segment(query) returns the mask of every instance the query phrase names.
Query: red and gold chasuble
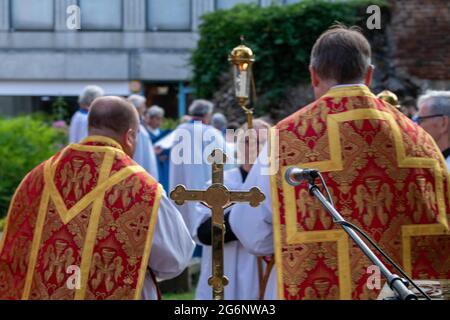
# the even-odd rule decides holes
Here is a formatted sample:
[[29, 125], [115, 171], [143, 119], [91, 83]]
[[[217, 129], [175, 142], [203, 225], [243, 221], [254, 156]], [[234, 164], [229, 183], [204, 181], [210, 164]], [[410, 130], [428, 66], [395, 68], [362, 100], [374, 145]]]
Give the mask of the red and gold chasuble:
[[275, 137], [279, 139], [279, 161], [272, 161], [281, 167], [271, 179], [275, 244], [275, 257], [278, 275], [278, 294], [281, 299], [375, 299], [380, 290], [369, 290], [367, 284], [372, 273], [367, 268], [372, 264], [341, 228], [333, 223], [332, 219], [315, 198], [309, 194], [306, 182], [294, 188], [287, 184], [283, 176], [289, 166], [318, 169], [322, 172], [336, 207], [345, 219], [361, 228], [415, 279], [450, 279], [450, 237], [448, 231], [448, 222], [450, 181], [445, 161], [431, 137], [392, 106], [375, 97], [366, 86], [333, 87], [326, 95], [282, 121], [275, 128]]
[[11, 203], [5, 232], [0, 248], [0, 299], [140, 299], [148, 263], [161, 192], [159, 184], [125, 154], [116, 142], [106, 137], [92, 136], [79, 143], [70, 145], [29, 173], [18, 188]]

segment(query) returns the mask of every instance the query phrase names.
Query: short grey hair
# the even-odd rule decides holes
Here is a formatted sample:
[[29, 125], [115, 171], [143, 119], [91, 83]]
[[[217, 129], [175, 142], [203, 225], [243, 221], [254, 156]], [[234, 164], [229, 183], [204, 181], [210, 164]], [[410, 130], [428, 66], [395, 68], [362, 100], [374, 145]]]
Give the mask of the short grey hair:
[[450, 116], [450, 91], [435, 91], [429, 90], [424, 94], [419, 97], [417, 105], [419, 109], [428, 101], [430, 106], [430, 110], [434, 114], [440, 114]]
[[212, 117], [211, 119], [211, 123], [213, 127], [220, 130], [226, 128], [227, 124], [227, 118], [221, 113], [215, 113]]
[[149, 117], [154, 117], [163, 118], [165, 114], [165, 113], [164, 109], [159, 106], [155, 105], [152, 105], [145, 113], [145, 115]]
[[105, 94], [104, 90], [100, 87], [95, 85], [91, 85], [86, 87], [85, 87], [79, 97], [78, 102], [80, 104], [90, 106], [92, 103], [96, 98], [104, 96]]
[[138, 109], [142, 107], [146, 103], [147, 99], [141, 95], [133, 94], [134, 95], [130, 95], [127, 99], [127, 101], [131, 103], [134, 107]]
[[208, 114], [210, 114], [213, 112], [214, 106], [212, 102], [206, 100], [200, 99], [198, 99], [193, 101], [189, 107], [189, 115], [194, 116], [203, 117]]

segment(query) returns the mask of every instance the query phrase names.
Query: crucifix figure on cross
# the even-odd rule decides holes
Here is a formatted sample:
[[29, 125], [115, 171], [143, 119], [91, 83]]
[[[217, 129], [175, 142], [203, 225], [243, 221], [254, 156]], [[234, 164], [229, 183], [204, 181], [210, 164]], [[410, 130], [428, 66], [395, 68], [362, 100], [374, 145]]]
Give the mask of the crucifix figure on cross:
[[224, 300], [224, 287], [228, 284], [228, 280], [224, 274], [224, 236], [225, 232], [224, 217], [224, 210], [237, 202], [247, 202], [253, 207], [257, 207], [261, 202], [265, 200], [265, 196], [257, 187], [253, 187], [250, 191], [230, 191], [224, 184], [224, 165], [226, 161], [226, 156], [221, 150], [217, 149], [213, 151], [208, 160], [212, 165], [212, 183], [207, 190], [187, 190], [183, 185], [178, 185], [170, 194], [171, 199], [178, 205], [182, 205], [187, 201], [195, 201], [200, 202], [212, 210], [212, 274], [207, 283], [212, 287], [213, 300]]

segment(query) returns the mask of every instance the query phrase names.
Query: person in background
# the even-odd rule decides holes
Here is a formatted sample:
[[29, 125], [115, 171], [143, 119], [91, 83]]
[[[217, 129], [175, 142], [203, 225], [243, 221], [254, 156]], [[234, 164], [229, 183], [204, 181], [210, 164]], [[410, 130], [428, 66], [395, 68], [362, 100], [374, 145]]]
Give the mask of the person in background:
[[429, 91], [419, 97], [417, 105], [418, 105], [418, 111], [413, 120], [429, 133], [433, 138], [446, 159], [447, 167], [450, 168], [450, 91]]
[[171, 130], [164, 130], [160, 128], [163, 122], [165, 113], [163, 108], [154, 105], [145, 111], [144, 116], [145, 126], [155, 148], [154, 148], [157, 159], [157, 164], [159, 177], [159, 181], [167, 192], [169, 192], [168, 188], [169, 180], [169, 166], [170, 148], [164, 148], [158, 145], [155, 145], [156, 143], [169, 134], [170, 134]]
[[226, 134], [227, 124], [227, 118], [221, 113], [215, 113], [212, 117], [211, 122], [212, 126], [218, 130], [224, 135]]
[[[273, 129], [275, 143], [268, 143], [246, 178], [243, 190], [258, 186], [267, 199], [256, 208], [239, 203], [234, 205], [228, 218], [231, 229], [242, 245], [253, 254], [263, 256], [275, 254], [275, 266], [269, 278], [265, 298], [293, 300], [314, 299], [326, 300], [375, 299], [381, 288], [367, 288], [369, 262], [361, 251], [356, 248], [313, 196], [305, 181], [295, 187], [286, 182], [285, 173], [290, 166], [320, 170], [337, 210], [351, 223], [357, 225], [380, 245], [397, 264], [407, 266], [413, 279], [448, 279], [450, 269], [447, 206], [450, 194], [447, 187], [450, 177], [445, 163], [431, 136], [396, 109], [369, 91], [373, 70], [370, 44], [358, 28], [336, 25], [323, 33], [316, 41], [311, 51], [310, 66], [311, 82], [316, 100], [279, 122]], [[422, 236], [417, 241], [404, 234], [408, 227]], [[402, 248], [407, 247], [409, 257], [402, 260]], [[444, 121], [443, 116], [437, 117], [436, 121]]]
[[155, 143], [171, 131], [169, 130], [162, 130], [161, 128], [164, 118], [165, 113], [164, 109], [156, 105], [154, 105], [147, 109], [144, 114], [144, 118], [145, 126], [152, 140], [152, 143]]
[[181, 117], [179, 121], [180, 123], [181, 124], [189, 122], [193, 119], [192, 118], [190, 115], [185, 115]]
[[152, 142], [146, 129], [143, 124], [142, 116], [144, 113], [146, 106], [146, 98], [142, 96], [138, 95], [130, 95], [127, 100], [138, 110], [140, 121], [139, 130], [136, 143], [136, 147], [135, 151], [133, 155], [133, 159], [140, 165], [152, 176], [159, 181], [159, 177], [157, 164], [156, 157]]
[[[183, 185], [188, 189], [202, 189], [211, 178], [211, 166], [207, 161], [205, 153], [210, 150], [219, 149], [224, 152], [225, 146], [224, 138], [220, 132], [209, 124], [214, 106], [210, 101], [200, 99], [193, 101], [188, 110], [191, 117], [191, 121], [180, 125], [173, 131], [173, 145], [170, 157], [169, 182], [169, 189], [172, 190], [178, 185]], [[195, 206], [195, 202], [188, 202], [178, 207], [193, 238], [197, 234], [198, 221], [201, 217], [198, 214]]]
[[92, 85], [84, 88], [78, 99], [79, 106], [79, 110], [75, 112], [72, 118], [70, 123], [69, 134], [69, 143], [78, 143], [83, 139], [88, 136], [88, 115], [89, 109], [92, 103], [95, 99], [104, 95], [104, 90], [98, 86]]
[[[260, 295], [264, 287], [263, 283], [258, 283], [258, 258], [248, 252], [238, 240], [232, 230], [228, 221], [231, 208], [228, 208], [224, 214], [225, 227], [224, 248], [224, 272], [230, 282], [225, 289], [225, 300], [256, 300]], [[266, 143], [270, 125], [259, 119], [255, 119], [253, 124], [254, 126], [254, 132], [257, 138], [252, 141], [253, 147], [246, 138], [247, 125], [243, 125], [241, 135], [237, 135], [241, 162], [238, 167], [224, 171], [224, 185], [231, 191], [241, 190], [247, 176], [252, 166], [252, 160], [256, 159], [258, 152], [263, 148], [258, 148]], [[211, 226], [212, 222], [211, 217], [211, 210], [201, 204], [197, 204], [198, 217], [202, 217], [198, 221], [197, 236], [194, 240], [199, 244], [203, 246], [201, 262], [201, 269], [199, 281], [196, 291], [196, 300], [208, 300], [212, 299], [212, 295], [211, 288], [208, 284], [208, 279], [211, 274]], [[253, 159], [249, 154], [254, 151]], [[208, 187], [212, 182], [207, 182]]]

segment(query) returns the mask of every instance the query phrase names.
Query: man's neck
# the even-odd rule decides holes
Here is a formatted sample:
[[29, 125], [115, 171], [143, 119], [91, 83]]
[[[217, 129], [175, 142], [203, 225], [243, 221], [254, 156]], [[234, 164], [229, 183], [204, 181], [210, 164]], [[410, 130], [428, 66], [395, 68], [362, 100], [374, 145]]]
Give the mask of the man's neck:
[[119, 138], [116, 133], [114, 133], [108, 130], [100, 130], [92, 128], [89, 128], [89, 136], [99, 136], [108, 138], [113, 140], [122, 146], [122, 145]]
[[205, 124], [204, 119], [201, 117], [193, 116], [191, 120], [193, 122], [203, 122], [201, 123]]
[[331, 90], [335, 88], [351, 87], [358, 86], [365, 86], [365, 84], [363, 83], [358, 82], [345, 84], [339, 84], [335, 82], [330, 81], [330, 82], [325, 83], [322, 87], [315, 90], [315, 96], [317, 100], [326, 94]]

